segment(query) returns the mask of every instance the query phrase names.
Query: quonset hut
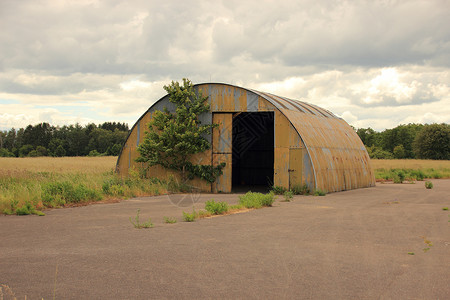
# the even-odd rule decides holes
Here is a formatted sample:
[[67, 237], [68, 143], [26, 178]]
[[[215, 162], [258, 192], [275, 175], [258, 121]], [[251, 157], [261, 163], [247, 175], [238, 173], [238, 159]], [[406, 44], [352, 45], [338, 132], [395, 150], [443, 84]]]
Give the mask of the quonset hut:
[[[227, 84], [215, 83], [206, 83], [193, 86], [196, 91], [208, 97], [211, 111], [199, 116], [203, 124], [219, 124], [207, 138], [211, 144], [210, 150], [197, 154], [191, 159], [194, 164], [216, 165], [223, 162], [227, 163], [222, 174], [215, 183], [210, 184], [200, 179], [194, 179], [190, 184], [205, 192], [229, 192], [247, 187], [276, 185], [288, 188], [306, 184], [311, 190], [316, 189], [332, 192], [375, 186], [375, 181], [368, 154], [357, 134], [343, 119], [324, 109], [311, 104], [270, 94]], [[153, 112], [165, 108], [174, 113], [175, 109], [167, 94], [151, 106], [133, 126], [118, 158], [116, 169], [122, 176], [127, 176], [130, 170], [139, 168], [141, 163], [134, 162], [139, 155], [137, 147], [143, 139]], [[148, 172], [149, 176], [167, 180], [171, 175], [179, 178], [177, 173], [153, 165]]]

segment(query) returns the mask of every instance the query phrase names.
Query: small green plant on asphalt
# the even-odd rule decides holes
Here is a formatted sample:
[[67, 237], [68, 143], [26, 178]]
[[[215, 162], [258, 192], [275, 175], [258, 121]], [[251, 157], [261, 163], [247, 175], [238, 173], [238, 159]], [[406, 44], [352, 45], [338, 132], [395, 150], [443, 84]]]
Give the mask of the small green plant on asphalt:
[[443, 207], [442, 210], [447, 211], [450, 209], [447, 207]]
[[408, 255], [415, 255], [415, 253], [413, 252], [408, 252]]
[[326, 191], [325, 191], [318, 189], [314, 191], [313, 195], [316, 196], [324, 196], [326, 195]]
[[205, 210], [201, 210], [197, 212], [195, 213], [197, 213], [196, 218], [200, 219], [203, 218], [211, 217], [213, 214], [210, 212]]
[[284, 187], [280, 186], [272, 186], [272, 187], [271, 191], [276, 195], [282, 195], [288, 190]]
[[191, 213], [187, 213], [183, 211], [183, 220], [186, 222], [194, 222], [198, 215], [197, 214], [193, 208], [193, 212]]
[[294, 185], [291, 189], [294, 195], [307, 195], [311, 192], [310, 191], [309, 187], [305, 184], [303, 185]]
[[220, 201], [222, 202], [216, 202], [212, 199], [211, 201], [206, 201], [205, 205], [205, 209], [212, 214], [217, 215], [223, 214], [227, 212], [229, 208], [228, 205], [228, 203], [226, 202]]
[[426, 237], [422, 237], [427, 247], [422, 250], [425, 252], [426, 252], [430, 250], [430, 247], [434, 246], [433, 245], [431, 241], [426, 239]]
[[273, 192], [266, 194], [250, 192], [247, 192], [245, 195], [239, 196], [239, 204], [240, 204], [247, 208], [260, 208], [266, 206], [272, 206], [273, 203], [275, 199], [275, 196]]
[[433, 183], [429, 181], [426, 181], [425, 184], [426, 189], [432, 189], [433, 187]]
[[165, 223], [172, 224], [177, 223], [177, 222], [176, 218], [164, 216], [164, 219]]
[[229, 210], [241, 210], [247, 208], [244, 205], [240, 204], [237, 204], [229, 206]]
[[137, 214], [134, 220], [134, 222], [131, 217], [129, 219], [131, 223], [134, 227], [138, 229], [145, 228], [150, 228], [154, 226], [152, 223], [150, 217], [147, 222], [141, 223], [140, 222], [139, 216], [140, 214], [140, 209], [138, 209], [137, 212]]
[[293, 194], [295, 194], [291, 191], [286, 191], [284, 194], [285, 202], [289, 202], [292, 201], [293, 197]]

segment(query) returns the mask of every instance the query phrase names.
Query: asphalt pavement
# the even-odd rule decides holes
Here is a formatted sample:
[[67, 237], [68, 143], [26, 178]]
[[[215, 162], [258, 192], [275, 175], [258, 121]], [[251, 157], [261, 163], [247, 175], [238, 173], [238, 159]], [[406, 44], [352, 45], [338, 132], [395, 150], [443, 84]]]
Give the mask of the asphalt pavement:
[[[237, 203], [239, 194], [166, 195], [132, 199], [110, 204], [98, 204], [81, 207], [48, 210], [45, 216], [0, 216], [0, 299], [131, 299], [394, 299], [450, 299], [450, 212], [442, 209], [450, 206], [450, 180], [433, 180], [434, 189], [426, 190], [423, 182], [398, 184], [379, 184], [375, 187], [330, 194], [323, 197], [295, 196], [293, 202], [281, 202], [281, 195], [273, 207], [200, 220], [192, 223], [183, 222], [182, 213], [203, 208], [206, 200], [226, 201], [232, 204]], [[139, 208], [142, 223], [150, 218], [155, 227], [148, 229], [135, 229], [128, 218], [135, 218]], [[178, 219], [176, 224], [164, 224], [164, 216]]]

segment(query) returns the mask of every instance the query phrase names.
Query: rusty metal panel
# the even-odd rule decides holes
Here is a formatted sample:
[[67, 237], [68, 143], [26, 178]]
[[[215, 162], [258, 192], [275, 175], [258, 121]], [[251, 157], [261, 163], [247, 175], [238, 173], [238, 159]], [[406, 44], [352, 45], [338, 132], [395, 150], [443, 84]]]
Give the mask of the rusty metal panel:
[[226, 163], [223, 173], [212, 185], [213, 192], [231, 192], [232, 184], [231, 175], [232, 177], [232, 113], [213, 113], [213, 123], [219, 125], [219, 127], [213, 129], [213, 143], [212, 147], [213, 151], [212, 157], [214, 167], [222, 162]]
[[148, 131], [148, 124], [150, 121], [152, 117], [152, 113], [150, 112], [148, 112], [141, 118], [138, 124], [139, 124], [139, 131], [137, 135], [139, 140], [137, 144], [138, 146], [144, 140], [146, 132]]
[[290, 123], [288, 119], [280, 112], [279, 111], [275, 111], [274, 126], [275, 124], [275, 135], [274, 140], [275, 148], [284, 147], [284, 148], [288, 148], [290, 143], [290, 130], [289, 132]]
[[209, 96], [211, 100], [211, 111], [234, 111], [234, 87], [226, 85], [214, 84], [210, 86], [210, 92]]
[[281, 110], [286, 115], [300, 135], [310, 156], [317, 188], [331, 192], [364, 187], [374, 186], [374, 175], [370, 165], [368, 155], [358, 136], [348, 124], [343, 119], [322, 117], [297, 111], [287, 110]]
[[289, 151], [289, 187], [291, 188], [297, 185], [302, 185], [303, 162], [303, 155], [304, 149], [300, 148], [291, 148]]
[[274, 183], [272, 183], [276, 186], [280, 186], [284, 187], [288, 189], [289, 187], [289, 148], [275, 148], [274, 151]]
[[302, 185], [306, 184], [311, 191], [315, 188], [315, 180], [314, 171], [311, 163], [311, 159], [308, 153], [305, 148], [302, 153], [303, 153], [303, 160], [302, 181]]
[[121, 154], [122, 155], [119, 155], [116, 166], [116, 172], [117, 172], [122, 176], [127, 176], [128, 174], [128, 156], [124, 154], [128, 152], [129, 152], [128, 146], [126, 142], [122, 149]]
[[232, 113], [213, 113], [213, 123], [219, 125], [218, 128], [214, 128], [212, 133], [213, 137], [212, 139], [213, 141], [212, 145], [213, 153], [232, 153]]
[[304, 148], [303, 142], [302, 141], [299, 135], [291, 123], [289, 121], [289, 147], [292, 148]]
[[213, 165], [216, 166], [222, 163], [226, 164], [223, 170], [223, 174], [217, 178], [216, 182], [212, 183], [212, 191], [215, 193], [222, 192], [226, 193], [230, 193], [232, 188], [232, 154], [231, 153], [227, 154], [213, 154]]
[[252, 92], [247, 90], [246, 93], [246, 102], [247, 108], [246, 106], [246, 111], [251, 112], [257, 112], [259, 107], [259, 96], [256, 94]]
[[233, 111], [238, 112], [243, 112], [247, 111], [247, 91], [246, 91], [243, 89], [236, 87], [234, 87], [233, 94], [234, 101]]
[[268, 101], [264, 98], [262, 97], [258, 97], [258, 111], [276, 111], [277, 109], [272, 103]]

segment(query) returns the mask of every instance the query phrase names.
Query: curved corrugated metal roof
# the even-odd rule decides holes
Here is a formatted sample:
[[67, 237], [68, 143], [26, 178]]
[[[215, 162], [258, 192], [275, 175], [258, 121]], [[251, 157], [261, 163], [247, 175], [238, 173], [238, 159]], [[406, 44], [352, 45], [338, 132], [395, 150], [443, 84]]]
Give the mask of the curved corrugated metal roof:
[[270, 102], [275, 106], [280, 109], [287, 109], [311, 114], [325, 117], [330, 118], [339, 118], [327, 110], [311, 104], [305, 102], [284, 97], [277, 96], [269, 93], [254, 90], [250, 90], [264, 98]]

